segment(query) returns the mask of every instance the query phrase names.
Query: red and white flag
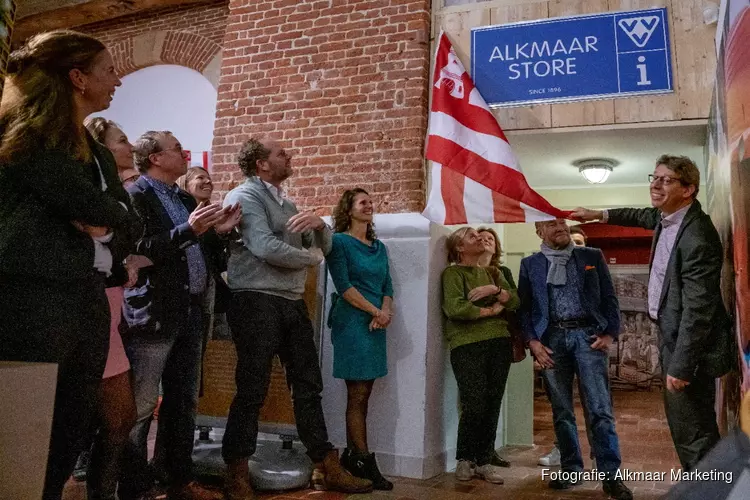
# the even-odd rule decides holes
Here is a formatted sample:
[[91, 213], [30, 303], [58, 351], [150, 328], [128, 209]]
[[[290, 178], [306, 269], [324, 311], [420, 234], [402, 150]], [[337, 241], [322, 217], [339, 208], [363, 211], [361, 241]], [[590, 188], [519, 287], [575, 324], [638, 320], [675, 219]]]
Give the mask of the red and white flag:
[[431, 188], [423, 215], [431, 221], [445, 225], [473, 223], [508, 222], [530, 222], [568, 216], [570, 212], [562, 211], [554, 207], [528, 185], [504, 133], [457, 56], [447, 36], [441, 31], [437, 48], [432, 90], [433, 94], [425, 157], [432, 161]]

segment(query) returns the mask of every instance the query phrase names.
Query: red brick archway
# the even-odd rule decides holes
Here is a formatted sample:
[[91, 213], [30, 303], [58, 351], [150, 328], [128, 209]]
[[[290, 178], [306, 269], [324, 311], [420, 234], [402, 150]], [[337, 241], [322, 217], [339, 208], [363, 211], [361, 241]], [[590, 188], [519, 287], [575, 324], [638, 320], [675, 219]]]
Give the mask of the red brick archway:
[[164, 30], [148, 32], [123, 39], [112, 44], [109, 48], [115, 62], [115, 66], [121, 77], [146, 67], [161, 64], [172, 64], [179, 65], [193, 69], [201, 73], [217, 88], [221, 62], [221, 46], [207, 38], [198, 34], [181, 31]]

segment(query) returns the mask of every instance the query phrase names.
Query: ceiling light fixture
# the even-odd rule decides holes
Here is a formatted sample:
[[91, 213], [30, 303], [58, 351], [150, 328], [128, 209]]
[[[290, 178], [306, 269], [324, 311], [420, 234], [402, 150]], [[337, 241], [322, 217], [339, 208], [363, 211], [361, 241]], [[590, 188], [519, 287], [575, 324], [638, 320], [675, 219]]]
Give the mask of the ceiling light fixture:
[[611, 159], [601, 158], [588, 158], [574, 161], [573, 165], [578, 168], [579, 172], [588, 183], [593, 184], [602, 184], [607, 180], [613, 169], [618, 163], [617, 161]]

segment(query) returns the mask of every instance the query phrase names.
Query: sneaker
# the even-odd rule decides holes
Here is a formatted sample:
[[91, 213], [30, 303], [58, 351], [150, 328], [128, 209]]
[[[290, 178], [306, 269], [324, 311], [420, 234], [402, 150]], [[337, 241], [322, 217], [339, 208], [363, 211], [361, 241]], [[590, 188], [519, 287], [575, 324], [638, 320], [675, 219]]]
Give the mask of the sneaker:
[[612, 480], [607, 480], [603, 481], [603, 491], [608, 495], [610, 499], [619, 500], [633, 500], [633, 495], [630, 489], [619, 479], [614, 479]]
[[550, 489], [561, 490], [566, 490], [579, 485], [583, 483], [582, 479], [579, 478], [575, 480], [563, 479], [554, 479], [548, 482], [548, 486]]
[[475, 469], [475, 465], [471, 461], [465, 460], [459, 460], [456, 468], [455, 475], [456, 479], [460, 481], [468, 481], [472, 479], [474, 475]]
[[500, 468], [489, 463], [482, 466], [477, 467], [475, 471], [476, 475], [482, 479], [488, 482], [495, 484], [503, 484], [504, 481], [500, 473]]
[[559, 466], [561, 462], [561, 458], [559, 448], [555, 447], [546, 455], [540, 457], [538, 461], [538, 465], [543, 466]]

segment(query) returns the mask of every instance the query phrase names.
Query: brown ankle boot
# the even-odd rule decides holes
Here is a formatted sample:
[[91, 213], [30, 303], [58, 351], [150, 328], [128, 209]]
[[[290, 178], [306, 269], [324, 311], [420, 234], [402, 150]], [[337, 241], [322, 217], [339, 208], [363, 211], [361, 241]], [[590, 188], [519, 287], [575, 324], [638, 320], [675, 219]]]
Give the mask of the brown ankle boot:
[[337, 450], [330, 450], [326, 455], [322, 462], [316, 462], [311, 481], [313, 488], [317, 490], [331, 490], [346, 493], [370, 493], [373, 489], [373, 483], [369, 480], [355, 477], [345, 470], [340, 463]]
[[226, 500], [255, 500], [255, 496], [252, 488], [250, 484], [248, 460], [244, 458], [231, 461], [227, 463], [227, 474], [225, 486]]

